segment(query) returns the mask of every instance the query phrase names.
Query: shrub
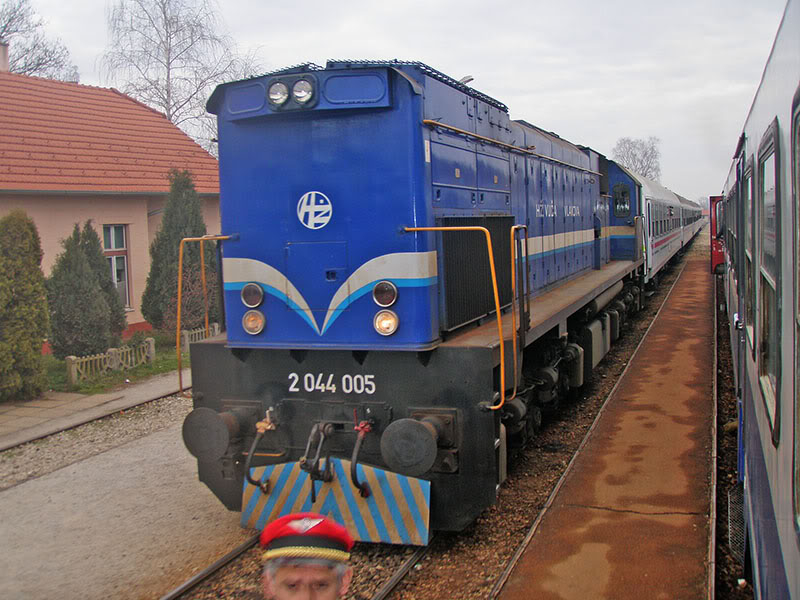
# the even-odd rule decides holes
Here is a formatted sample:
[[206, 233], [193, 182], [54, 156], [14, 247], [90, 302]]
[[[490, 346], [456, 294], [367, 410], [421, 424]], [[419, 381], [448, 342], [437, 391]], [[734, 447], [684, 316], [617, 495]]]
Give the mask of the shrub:
[[80, 236], [80, 246], [86, 257], [105, 298], [109, 311], [109, 320], [111, 335], [109, 342], [109, 347], [114, 347], [120, 344], [120, 336], [127, 326], [124, 306], [110, 273], [108, 259], [104, 256], [102, 244], [99, 235], [91, 224], [91, 220], [86, 220]]
[[99, 282], [81, 246], [81, 233], [77, 223], [70, 237], [62, 241], [64, 251], [57, 257], [47, 283], [52, 331], [50, 340], [53, 354], [59, 358], [71, 355], [81, 356], [105, 352], [115, 340], [111, 330], [111, 320], [109, 307]]
[[[171, 185], [169, 194], [165, 207], [161, 226], [150, 248], [151, 266], [142, 300], [142, 313], [146, 320], [157, 329], [165, 327], [165, 320], [174, 306], [177, 293], [177, 284], [179, 249], [180, 241], [186, 237], [198, 237], [206, 234], [206, 227], [203, 220], [200, 200], [188, 171], [178, 171], [173, 169], [169, 175]], [[200, 273], [200, 243], [189, 243], [184, 246], [184, 273], [191, 272]], [[215, 279], [216, 263], [213, 242], [204, 244], [207, 277]], [[216, 291], [212, 289], [209, 297], [211, 304], [211, 318], [215, 319], [218, 313]]]
[[0, 220], [0, 400], [22, 400], [37, 397], [45, 389], [47, 380], [41, 352], [43, 341], [47, 334], [48, 326], [45, 280], [40, 266], [43, 255], [39, 235], [33, 222], [23, 211], [15, 211]]
[[[184, 269], [182, 287], [181, 330], [187, 330], [194, 329], [205, 325], [205, 301], [203, 295], [202, 281], [199, 267], [192, 266]], [[209, 308], [209, 323], [215, 321], [211, 314], [216, 314], [216, 308], [218, 304], [217, 275], [213, 272], [207, 275], [206, 285]], [[177, 293], [169, 301], [164, 317], [163, 328], [174, 333], [177, 326]]]

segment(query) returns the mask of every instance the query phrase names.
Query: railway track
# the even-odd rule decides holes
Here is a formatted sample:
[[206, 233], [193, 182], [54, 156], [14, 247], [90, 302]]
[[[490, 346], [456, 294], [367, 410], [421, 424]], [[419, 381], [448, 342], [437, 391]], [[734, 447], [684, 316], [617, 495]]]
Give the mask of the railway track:
[[[160, 600], [177, 600], [188, 596], [194, 588], [214, 575], [230, 563], [258, 544], [259, 537], [258, 533], [228, 553], [160, 598]], [[417, 548], [410, 556], [397, 567], [385, 583], [376, 591], [370, 600], [386, 600], [412, 568], [419, 563], [428, 552], [429, 546]]]
[[[487, 598], [541, 512], [593, 424], [605, 400], [616, 383], [680, 274], [685, 258], [681, 258], [669, 270], [643, 310], [631, 321], [621, 342], [614, 347], [598, 368], [580, 398], [563, 403], [561, 411], [549, 417], [531, 444], [514, 452], [508, 479], [501, 489], [498, 503], [486, 512], [472, 525], [461, 533], [439, 533], [428, 546], [417, 551], [404, 547], [357, 544], [351, 556], [354, 578], [348, 598], [363, 600], [418, 598], [452, 600], [454, 590], [458, 589], [458, 598]], [[163, 597], [203, 600], [214, 598], [260, 598], [261, 553], [254, 547], [223, 568], [186, 588], [181, 595]], [[686, 252], [706, 252], [707, 244], [695, 244]]]

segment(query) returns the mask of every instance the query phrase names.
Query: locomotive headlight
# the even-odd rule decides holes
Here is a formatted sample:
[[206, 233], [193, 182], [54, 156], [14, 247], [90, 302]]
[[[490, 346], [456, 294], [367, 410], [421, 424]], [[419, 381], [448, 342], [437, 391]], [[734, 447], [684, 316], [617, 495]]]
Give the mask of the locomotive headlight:
[[263, 300], [264, 294], [263, 290], [259, 284], [253, 283], [248, 283], [241, 289], [241, 297], [243, 304], [249, 308], [255, 308], [261, 304]]
[[386, 308], [392, 305], [396, 301], [398, 293], [396, 286], [391, 281], [381, 281], [374, 286], [373, 291], [373, 298], [376, 304], [381, 307]]
[[292, 86], [292, 94], [295, 100], [300, 104], [304, 104], [310, 101], [313, 96], [313, 87], [311, 82], [304, 79], [300, 79]]
[[392, 310], [382, 310], [377, 313], [374, 319], [374, 328], [380, 335], [387, 336], [391, 335], [396, 332], [399, 324], [399, 318]]
[[242, 319], [242, 325], [247, 334], [256, 335], [263, 331], [266, 321], [264, 314], [256, 310], [249, 310], [244, 315]]
[[268, 98], [271, 103], [279, 106], [285, 103], [289, 97], [289, 91], [287, 85], [281, 82], [275, 82], [268, 88]]

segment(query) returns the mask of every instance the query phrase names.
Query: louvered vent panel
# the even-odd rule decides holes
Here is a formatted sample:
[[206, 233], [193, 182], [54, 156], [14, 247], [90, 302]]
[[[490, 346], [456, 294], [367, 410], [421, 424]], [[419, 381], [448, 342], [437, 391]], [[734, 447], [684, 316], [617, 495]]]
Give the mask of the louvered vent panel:
[[[449, 331], [493, 312], [495, 308], [491, 283], [491, 274], [488, 262], [485, 238], [483, 232], [446, 232], [441, 234], [443, 274], [442, 278], [443, 308], [442, 329]], [[514, 221], [513, 216], [483, 216], [479, 217], [443, 217], [437, 220], [437, 225], [444, 227], [467, 226], [481, 226], [487, 228], [491, 233], [501, 306], [507, 305], [511, 300], [510, 246], [509, 233]]]

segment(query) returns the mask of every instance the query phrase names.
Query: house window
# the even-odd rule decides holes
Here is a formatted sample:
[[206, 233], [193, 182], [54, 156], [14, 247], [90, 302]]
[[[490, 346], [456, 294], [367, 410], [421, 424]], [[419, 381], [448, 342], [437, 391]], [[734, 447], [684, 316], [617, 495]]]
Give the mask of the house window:
[[764, 137], [759, 154], [758, 187], [759, 282], [760, 311], [759, 332], [758, 367], [761, 390], [773, 430], [773, 441], [777, 446], [780, 416], [777, 412], [780, 372], [780, 338], [779, 331], [780, 319], [778, 299], [780, 295], [780, 275], [779, 271], [780, 229], [779, 199], [780, 191], [778, 187], [777, 119], [770, 127]]
[[130, 302], [128, 268], [128, 254], [126, 225], [103, 225], [104, 254], [107, 259], [111, 276], [124, 307], [130, 307]]

